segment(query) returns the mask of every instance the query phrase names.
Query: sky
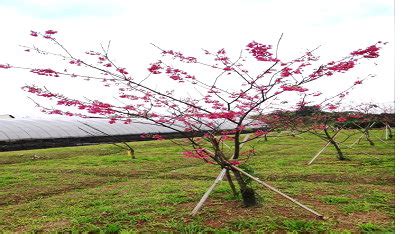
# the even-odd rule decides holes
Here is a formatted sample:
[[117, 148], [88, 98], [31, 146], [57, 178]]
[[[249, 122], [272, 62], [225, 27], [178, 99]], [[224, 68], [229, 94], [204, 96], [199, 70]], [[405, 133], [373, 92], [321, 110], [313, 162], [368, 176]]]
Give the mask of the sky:
[[[0, 0], [0, 19], [2, 23], [2, 34], [0, 46], [0, 64], [10, 64], [16, 66], [54, 65], [57, 61], [46, 58], [32, 57], [18, 45], [32, 45], [36, 43], [29, 35], [30, 30], [44, 31], [50, 29], [57, 30], [60, 39], [68, 49], [81, 53], [91, 49], [98, 49], [100, 44], [111, 40], [111, 56], [120, 64], [127, 68], [134, 75], [140, 77], [146, 75], [148, 64], [158, 59], [158, 52], [150, 43], [191, 53], [198, 51], [202, 48], [213, 49], [225, 48], [236, 56], [247, 43], [254, 40], [270, 44], [275, 44], [280, 35], [285, 33], [279, 49], [280, 58], [293, 58], [306, 50], [320, 46], [319, 54], [325, 59], [339, 58], [357, 49], [365, 47], [379, 41], [390, 42], [383, 49], [377, 61], [378, 66], [362, 66], [350, 75], [360, 77], [372, 73], [377, 75], [363, 84], [351, 97], [353, 103], [370, 102], [392, 104], [394, 99], [394, 2], [390, 0], [355, 0], [345, 1], [323, 0], [310, 1], [238, 0], [213, 0], [209, 1], [189, 0], [118, 1], [114, 0]], [[59, 79], [46, 79], [19, 71], [2, 69], [0, 73], [0, 114], [11, 114], [18, 117], [43, 117], [34, 104], [20, 88], [26, 84], [34, 84], [73, 95], [86, 95], [98, 98], [109, 96], [106, 91], [81, 82], [70, 82]], [[322, 89], [332, 89], [331, 84]]]

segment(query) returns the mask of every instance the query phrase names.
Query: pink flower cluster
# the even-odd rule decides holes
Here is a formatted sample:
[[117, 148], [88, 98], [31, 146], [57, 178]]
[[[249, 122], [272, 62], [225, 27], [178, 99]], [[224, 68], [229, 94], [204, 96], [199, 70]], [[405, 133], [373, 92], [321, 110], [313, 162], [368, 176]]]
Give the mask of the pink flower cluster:
[[348, 115], [348, 117], [354, 119], [358, 119], [363, 118], [363, 115], [359, 114], [352, 114]]
[[[341, 62], [332, 66], [327, 67], [327, 69], [336, 72], [344, 72], [349, 70], [355, 66], [355, 65], [354, 61], [348, 61], [346, 62]], [[331, 63], [334, 64], [334, 63], [335, 62]]]
[[198, 60], [194, 57], [191, 57], [185, 56], [180, 52], [176, 52], [172, 50], [163, 50], [162, 53], [164, 55], [172, 55], [174, 59], [177, 58], [181, 61], [189, 63], [196, 63], [197, 61]]
[[291, 86], [283, 85], [280, 87], [284, 90], [282, 91], [291, 91], [304, 92], [309, 91], [307, 90], [309, 89], [298, 86]]
[[179, 69], [175, 68], [169, 66], [163, 67], [161, 61], [158, 61], [158, 62], [151, 64], [151, 66], [147, 69], [153, 74], [161, 74], [165, 69], [165, 74], [167, 74], [171, 79], [183, 82], [184, 79], [190, 79], [194, 80], [196, 79], [195, 76], [191, 75], [184, 71]]
[[241, 113], [240, 112], [228, 111], [226, 112], [215, 112], [207, 114], [201, 114], [200, 113], [201, 117], [206, 117], [210, 119], [234, 119], [236, 117], [241, 115]]
[[156, 134], [152, 136], [153, 139], [158, 140], [164, 140], [164, 139], [161, 135], [157, 134]]
[[81, 106], [84, 104], [80, 103], [82, 102], [78, 100], [62, 99], [60, 100], [58, 100], [57, 105], [72, 106]]
[[129, 74], [128, 73], [126, 70], [126, 68], [117, 68], [117, 71], [122, 74], [125, 75]]
[[288, 67], [286, 67], [282, 69], [281, 72], [281, 77], [289, 77], [291, 75], [291, 71], [292, 69]]
[[190, 75], [186, 72], [182, 70], [168, 66], [165, 71], [166, 75], [167, 73], [169, 77], [174, 80], [178, 80], [181, 81], [185, 79], [193, 79], [194, 81], [195, 77], [191, 75]]
[[336, 105], [330, 104], [329, 104], [327, 108], [330, 110], [334, 110], [338, 108]]
[[[374, 45], [370, 46], [365, 49], [361, 50], [357, 50], [351, 53], [351, 55], [356, 56], [362, 56], [366, 58], [375, 58], [379, 57], [379, 53], [380, 47], [375, 46], [377, 45]], [[381, 43], [380, 41], [379, 43]]]
[[81, 60], [77, 59], [78, 60], [71, 60], [69, 63], [74, 65], [81, 66]]
[[183, 154], [184, 157], [187, 158], [191, 158], [204, 159], [208, 159], [210, 158], [209, 154], [206, 153], [204, 149], [199, 148], [197, 149], [188, 151], [184, 151]]
[[275, 58], [273, 58], [273, 54], [267, 50], [269, 50], [273, 47], [270, 45], [266, 45], [259, 43], [255, 41], [253, 41], [246, 45], [247, 49], [246, 50], [250, 52], [254, 58], [255, 58], [259, 61], [265, 61], [278, 62], [279, 60]]
[[348, 119], [344, 117], [340, 117], [335, 120], [338, 122], [343, 123], [347, 121]]
[[59, 76], [58, 72], [55, 71], [49, 68], [45, 69], [33, 69], [29, 71], [31, 72], [39, 75], [46, 76], [50, 76], [59, 77]]
[[138, 100], [139, 98], [140, 97], [133, 95], [123, 94], [118, 97], [132, 100]]
[[8, 69], [12, 67], [11, 66], [7, 64], [0, 64], [0, 68], [4, 69]]
[[48, 91], [45, 91], [40, 88], [35, 87], [31, 86], [23, 86], [22, 89], [30, 93], [36, 94], [38, 96], [45, 97], [49, 98], [59, 96], [56, 94], [54, 94]]
[[94, 114], [105, 115], [114, 114], [115, 112], [112, 108], [113, 106], [109, 104], [98, 101], [95, 101], [89, 105], [85, 105], [85, 108], [89, 113]]
[[[54, 39], [50, 36], [57, 33], [57, 31], [53, 30], [46, 30], [43, 37], [47, 39]], [[37, 37], [39, 37], [37, 36], [41, 33], [31, 30], [30, 32], [30, 36]]]
[[55, 34], [58, 32], [54, 30], [48, 30], [44, 32], [46, 33], [44, 34], [51, 35]]
[[[219, 61], [223, 63], [225, 65], [230, 64], [230, 60], [228, 56], [227, 55], [226, 50], [223, 48], [218, 51], [217, 50], [215, 61]], [[214, 67], [216, 67], [215, 65]]]
[[164, 68], [161, 66], [161, 62], [160, 61], [152, 64], [151, 63], [151, 67], [148, 68], [148, 72], [149, 71], [153, 74], [159, 74], [163, 72], [159, 71]]

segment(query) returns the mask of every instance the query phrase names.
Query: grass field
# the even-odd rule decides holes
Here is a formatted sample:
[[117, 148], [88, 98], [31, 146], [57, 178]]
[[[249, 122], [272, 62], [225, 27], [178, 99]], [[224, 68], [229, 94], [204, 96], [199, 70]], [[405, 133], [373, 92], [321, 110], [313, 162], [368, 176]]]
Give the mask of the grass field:
[[[192, 218], [188, 215], [220, 171], [218, 167], [182, 157], [182, 149], [168, 141], [152, 141], [131, 143], [136, 150], [137, 160], [132, 159], [114, 145], [101, 145], [9, 152], [0, 153], [0, 230], [17, 232], [32, 231], [101, 231], [109, 232], [124, 231], [172, 231], [193, 233], [200, 231], [260, 231], [271, 232], [275, 231], [306, 232], [335, 231], [364, 232], [371, 231], [394, 232], [394, 141], [382, 142], [376, 139], [374, 148], [364, 141], [352, 148], [344, 150], [350, 160], [338, 161], [334, 151], [330, 146], [311, 167], [305, 164], [326, 143], [310, 135], [302, 135], [303, 139], [289, 136], [270, 139], [266, 142], [259, 142], [256, 147], [257, 153], [249, 162], [256, 176], [325, 215], [327, 220], [319, 220], [293, 204], [263, 187], [253, 184], [262, 201], [259, 207], [243, 209], [238, 199], [233, 197], [227, 183], [223, 181], [210, 196], [206, 204], [197, 216]], [[371, 136], [382, 136], [382, 130], [374, 130]]]

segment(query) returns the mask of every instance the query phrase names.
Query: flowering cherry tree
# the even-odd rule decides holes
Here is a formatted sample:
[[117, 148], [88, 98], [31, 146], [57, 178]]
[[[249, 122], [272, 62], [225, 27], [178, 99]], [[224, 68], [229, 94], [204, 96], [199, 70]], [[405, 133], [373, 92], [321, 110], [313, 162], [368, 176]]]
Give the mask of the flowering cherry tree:
[[[147, 69], [148, 73], [141, 77], [133, 77], [131, 70], [115, 62], [110, 53], [110, 43], [97, 50], [90, 50], [78, 55], [69, 50], [57, 39], [58, 33], [54, 29], [43, 32], [31, 30], [30, 34], [39, 44], [47, 43], [43, 46], [23, 46], [24, 50], [31, 53], [56, 57], [56, 65], [47, 64], [37, 67], [27, 67], [16, 64], [0, 64], [0, 69], [15, 69], [26, 70], [35, 76], [46, 77], [53, 79], [80, 79], [90, 82], [100, 82], [106, 88], [117, 94], [113, 101], [95, 100], [88, 98], [78, 98], [65, 95], [64, 88], [56, 91], [34, 85], [26, 85], [21, 89], [35, 96], [34, 99], [41, 111], [50, 114], [83, 117], [99, 117], [108, 119], [111, 124], [120, 121], [127, 123], [138, 122], [165, 127], [181, 134], [186, 140], [187, 144], [181, 144], [184, 148], [184, 157], [200, 159], [207, 163], [216, 165], [227, 170], [226, 175], [233, 189], [232, 175], [237, 182], [245, 205], [252, 206], [257, 203], [254, 190], [249, 187], [241, 171], [237, 170], [236, 166], [242, 163], [241, 158], [253, 154], [254, 150], [245, 151], [241, 148], [242, 144], [264, 136], [270, 129], [266, 129], [252, 118], [272, 110], [279, 106], [298, 107], [307, 105], [314, 105], [323, 110], [334, 110], [338, 104], [337, 98], [347, 95], [350, 89], [339, 87], [341, 91], [335, 96], [324, 96], [324, 90], [314, 90], [308, 85], [318, 80], [334, 79], [341, 74], [351, 71], [361, 63], [378, 58], [383, 42], [378, 42], [362, 49], [355, 50], [336, 60], [323, 62], [317, 54], [318, 47], [308, 50], [291, 60], [280, 60], [278, 49], [282, 36], [275, 47], [255, 41], [249, 42], [238, 56], [231, 56], [224, 48], [212, 51], [204, 49], [195, 55], [189, 55], [177, 50], [168, 49], [152, 44], [160, 54], [160, 58], [150, 63]], [[241, 134], [254, 128], [259, 129], [250, 137], [242, 139]], [[367, 78], [351, 80], [352, 87], [360, 84]], [[231, 146], [231, 152], [226, 151], [223, 146], [227, 140]], [[154, 139], [162, 139], [161, 135], [154, 135]]]
[[[351, 109], [364, 114], [364, 118], [362, 120], [355, 124], [356, 128], [363, 135], [356, 141], [358, 142], [364, 137], [368, 141], [371, 146], [375, 145], [374, 141], [371, 138], [369, 130], [373, 127], [385, 127], [386, 135], [386, 139], [392, 139], [393, 136], [391, 126], [395, 125], [395, 120], [394, 111], [392, 106], [381, 105], [370, 102], [371, 103], [362, 103]], [[382, 139], [377, 136], [378, 139], [385, 143]]]
[[342, 150], [340, 144], [345, 142], [353, 136], [357, 134], [357, 132], [343, 132], [343, 137], [336, 140], [336, 138], [344, 128], [347, 128], [352, 125], [357, 125], [368, 120], [368, 118], [365, 113], [355, 112], [324, 112], [320, 110], [320, 108], [313, 106], [305, 106], [295, 111], [276, 111], [268, 115], [261, 116], [260, 119], [277, 129], [284, 130], [290, 130], [292, 134], [308, 133], [318, 137], [327, 143], [309, 163], [309, 165], [318, 157], [328, 145], [332, 145], [336, 151], [339, 160], [345, 160], [346, 157]]

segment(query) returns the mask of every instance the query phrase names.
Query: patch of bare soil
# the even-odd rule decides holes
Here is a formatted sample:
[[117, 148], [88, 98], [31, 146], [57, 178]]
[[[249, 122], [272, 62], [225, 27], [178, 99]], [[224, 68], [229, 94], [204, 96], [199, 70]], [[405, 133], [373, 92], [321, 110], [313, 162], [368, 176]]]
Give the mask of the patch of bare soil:
[[[315, 220], [320, 221], [320, 218], [296, 205], [283, 197], [276, 195], [276, 201], [265, 203], [258, 207], [246, 208], [242, 206], [240, 201], [224, 201], [208, 199], [198, 215], [205, 217], [204, 224], [210, 227], [217, 228], [221, 228], [227, 225], [234, 220], [251, 219], [259, 217], [262, 218], [266, 216], [275, 217], [280, 219]], [[357, 224], [370, 222], [383, 225], [388, 225], [394, 220], [389, 215], [377, 210], [347, 214], [342, 211], [339, 206], [332, 204], [327, 204], [318, 199], [310, 197], [309, 195], [295, 196], [298, 201], [324, 215], [324, 221], [334, 224], [332, 229], [343, 230], [360, 231]], [[190, 212], [197, 203], [193, 203], [186, 203], [179, 205], [180, 209]]]
[[72, 223], [68, 220], [62, 219], [57, 221], [45, 223], [42, 228], [42, 231], [49, 232], [54, 231], [65, 228], [65, 227], [69, 227], [71, 224]]
[[39, 198], [43, 198], [66, 193], [76, 189], [80, 189], [93, 188], [110, 182], [110, 180], [95, 180], [93, 181], [87, 181], [81, 182], [77, 184], [73, 184], [63, 185], [62, 187], [46, 188], [35, 188], [27, 190], [21, 194], [15, 194], [11, 193], [2, 195], [0, 195], [0, 206], [10, 205], [14, 205], [29, 202]]

